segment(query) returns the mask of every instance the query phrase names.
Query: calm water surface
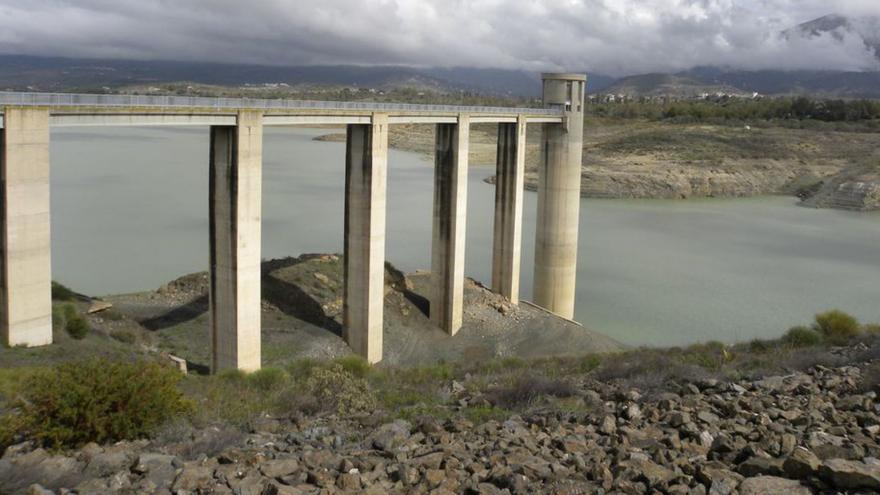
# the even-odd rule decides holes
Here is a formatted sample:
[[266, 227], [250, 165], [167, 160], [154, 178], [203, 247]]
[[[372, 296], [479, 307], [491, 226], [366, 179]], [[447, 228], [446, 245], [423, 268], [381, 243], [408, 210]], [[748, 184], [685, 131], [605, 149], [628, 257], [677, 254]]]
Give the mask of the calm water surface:
[[[794, 199], [777, 197], [733, 200], [653, 201], [582, 200], [578, 281], [577, 320], [631, 345], [683, 344], [713, 339], [731, 342], [779, 335], [789, 326], [808, 321], [814, 312], [837, 306], [867, 321], [880, 321], [880, 215], [796, 207]], [[69, 128], [52, 130], [53, 278], [91, 295], [151, 290], [185, 273], [206, 269], [208, 256], [207, 128]], [[263, 258], [342, 250], [344, 144], [311, 140], [328, 130], [275, 128], [266, 130], [264, 142]], [[387, 259], [407, 272], [430, 266], [432, 167], [414, 154], [392, 151], [389, 158]], [[471, 167], [468, 202], [467, 276], [490, 282], [493, 187], [481, 181], [493, 171], [487, 167]], [[531, 298], [535, 203], [535, 193], [525, 193], [522, 297]]]

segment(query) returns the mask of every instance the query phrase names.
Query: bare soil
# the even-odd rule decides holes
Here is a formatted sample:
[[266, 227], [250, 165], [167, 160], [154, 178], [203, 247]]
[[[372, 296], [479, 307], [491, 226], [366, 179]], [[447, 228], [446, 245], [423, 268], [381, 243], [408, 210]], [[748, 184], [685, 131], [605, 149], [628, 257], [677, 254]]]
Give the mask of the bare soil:
[[[624, 346], [612, 339], [525, 303], [515, 306], [474, 280], [466, 279], [464, 326], [454, 337], [448, 335], [430, 322], [428, 296], [430, 289], [430, 275], [423, 272], [405, 275], [387, 264], [384, 322], [384, 366], [422, 365], [442, 361], [448, 362], [509, 357], [529, 358], [622, 350]], [[269, 261], [263, 263], [263, 310], [262, 325], [263, 365], [278, 366], [300, 358], [332, 359], [352, 353], [341, 337], [343, 276], [341, 256], [336, 255], [305, 255]], [[108, 335], [122, 334], [153, 349], [183, 357], [196, 369], [205, 369], [209, 362], [207, 273], [196, 273], [178, 279], [155, 291], [106, 297], [120, 317], [105, 321], [99, 313], [93, 317], [93, 327]]]

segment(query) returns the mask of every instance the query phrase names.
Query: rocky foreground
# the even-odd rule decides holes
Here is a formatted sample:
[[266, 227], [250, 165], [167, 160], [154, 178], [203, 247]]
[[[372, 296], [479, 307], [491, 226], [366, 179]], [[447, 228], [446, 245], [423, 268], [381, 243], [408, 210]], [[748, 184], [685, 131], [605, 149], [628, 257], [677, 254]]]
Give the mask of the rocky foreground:
[[[411, 421], [387, 419], [382, 413], [344, 418], [335, 415], [264, 417], [251, 423], [248, 433], [226, 428], [172, 429], [152, 441], [129, 442], [103, 447], [92, 444], [74, 452], [52, 453], [27, 443], [10, 447], [0, 461], [0, 492], [9, 493], [180, 493], [290, 494], [311, 493], [593, 493], [744, 494], [872, 493], [880, 490], [880, 408], [875, 391], [879, 366], [867, 359], [849, 366], [835, 367], [814, 366], [806, 371], [751, 380], [683, 379], [641, 391], [630, 382], [584, 375], [575, 382], [570, 407], [532, 408], [526, 413], [476, 424], [457, 415], [447, 419], [415, 415]], [[447, 383], [451, 407], [488, 405], [493, 398], [464, 382]]]

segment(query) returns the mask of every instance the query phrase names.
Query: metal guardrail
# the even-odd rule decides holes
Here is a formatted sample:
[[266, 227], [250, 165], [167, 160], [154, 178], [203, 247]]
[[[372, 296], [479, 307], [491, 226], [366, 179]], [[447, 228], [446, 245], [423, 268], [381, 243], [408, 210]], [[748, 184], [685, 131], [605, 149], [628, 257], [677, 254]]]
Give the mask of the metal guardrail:
[[558, 109], [509, 107], [469, 106], [393, 103], [351, 102], [275, 99], [169, 96], [49, 93], [0, 92], [0, 106], [7, 105], [63, 107], [131, 107], [184, 108], [191, 107], [203, 109], [210, 108], [218, 111], [244, 109], [277, 110], [327, 110], [344, 111], [348, 110], [382, 112], [422, 112], [496, 114], [518, 114], [560, 116], [564, 113]]

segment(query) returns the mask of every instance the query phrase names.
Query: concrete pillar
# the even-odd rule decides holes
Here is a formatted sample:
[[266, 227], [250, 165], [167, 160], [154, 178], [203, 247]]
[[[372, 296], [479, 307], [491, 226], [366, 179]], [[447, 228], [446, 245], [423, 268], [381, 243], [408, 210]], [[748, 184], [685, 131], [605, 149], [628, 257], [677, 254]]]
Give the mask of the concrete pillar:
[[436, 124], [435, 144], [432, 262], [432, 293], [430, 301], [430, 320], [453, 336], [462, 326], [463, 306], [468, 160], [469, 120], [468, 115], [460, 115], [457, 124]]
[[514, 304], [518, 303], [519, 297], [523, 195], [526, 134], [526, 120], [524, 116], [519, 116], [517, 123], [502, 123], [498, 125], [493, 247], [492, 289], [510, 300]]
[[262, 116], [260, 112], [243, 111], [238, 114], [236, 126], [212, 126], [210, 132], [210, 286], [209, 293], [213, 359], [212, 370], [238, 369], [248, 371], [258, 370], [261, 365], [261, 214]]
[[543, 74], [543, 99], [545, 107], [563, 109], [565, 114], [563, 124], [545, 124], [543, 129], [542, 158], [539, 166], [538, 211], [536, 225], [535, 269], [534, 276], [534, 298], [536, 304], [564, 317], [573, 318], [574, 311], [580, 194], [581, 166], [583, 139], [583, 100], [586, 77], [580, 74]]
[[4, 110], [4, 129], [0, 130], [0, 223], [0, 272], [2, 279], [0, 286], [0, 330], [4, 344], [10, 346], [33, 346], [46, 345], [52, 342], [51, 267], [50, 222], [49, 110], [44, 108], [8, 108]]
[[370, 125], [348, 125], [346, 147], [345, 215], [344, 226], [344, 338], [355, 353], [374, 363], [381, 361], [383, 346], [383, 327], [386, 195], [388, 142], [388, 116], [383, 114], [375, 114]]

